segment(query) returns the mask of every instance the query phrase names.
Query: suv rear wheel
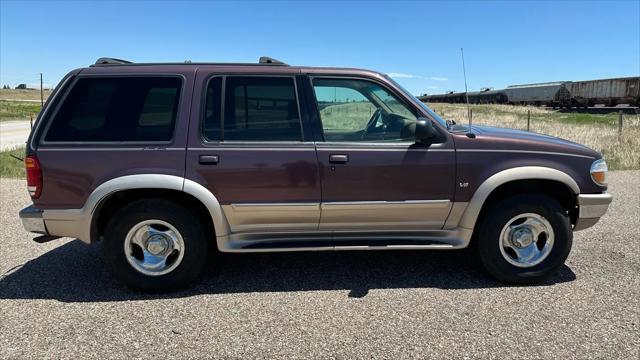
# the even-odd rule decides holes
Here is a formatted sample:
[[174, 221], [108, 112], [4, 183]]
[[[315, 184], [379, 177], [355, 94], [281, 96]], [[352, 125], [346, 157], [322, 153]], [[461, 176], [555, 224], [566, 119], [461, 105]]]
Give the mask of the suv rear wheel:
[[131, 288], [147, 291], [167, 291], [186, 286], [198, 276], [206, 263], [207, 255], [207, 243], [202, 226], [190, 211], [172, 202], [161, 199], [149, 199], [132, 202], [118, 211], [109, 222], [105, 231], [105, 257], [117, 277]]
[[488, 272], [499, 280], [510, 283], [527, 284], [539, 282], [556, 270], [564, 263], [572, 247], [572, 231], [569, 218], [562, 206], [555, 200], [547, 196], [535, 194], [523, 194], [510, 197], [499, 203], [486, 214], [478, 232], [478, 250], [481, 261]]

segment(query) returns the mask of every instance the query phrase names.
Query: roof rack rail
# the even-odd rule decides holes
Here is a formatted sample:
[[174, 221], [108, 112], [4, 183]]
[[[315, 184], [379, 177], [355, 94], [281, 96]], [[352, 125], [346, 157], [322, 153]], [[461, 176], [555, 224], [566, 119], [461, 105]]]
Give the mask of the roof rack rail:
[[287, 66], [289, 65], [279, 60], [267, 56], [263, 56], [259, 58], [259, 64], [279, 65], [282, 65]]
[[107, 57], [101, 57], [96, 61], [94, 65], [102, 65], [121, 64], [131, 64], [132, 62], [120, 59], [113, 58]]

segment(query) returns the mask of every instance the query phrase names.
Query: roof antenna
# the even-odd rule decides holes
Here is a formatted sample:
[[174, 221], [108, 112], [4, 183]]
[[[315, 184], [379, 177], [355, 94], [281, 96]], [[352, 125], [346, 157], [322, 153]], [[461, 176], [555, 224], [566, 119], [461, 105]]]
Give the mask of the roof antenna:
[[466, 74], [466, 70], [465, 65], [463, 48], [461, 48], [462, 63], [465, 86], [465, 93], [467, 109], [468, 119], [469, 124], [467, 136], [470, 138], [475, 138], [475, 134], [472, 133], [471, 130], [472, 121], [470, 107], [469, 103], [468, 92]]

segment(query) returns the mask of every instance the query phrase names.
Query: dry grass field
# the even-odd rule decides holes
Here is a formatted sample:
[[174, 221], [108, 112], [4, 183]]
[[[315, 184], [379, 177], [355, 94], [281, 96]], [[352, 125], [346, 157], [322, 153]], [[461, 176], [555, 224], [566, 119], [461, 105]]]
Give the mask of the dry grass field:
[[[40, 89], [0, 89], [0, 100], [27, 100], [40, 101]], [[44, 89], [44, 99], [46, 100], [51, 93], [51, 89]]]
[[[562, 113], [531, 106], [520, 106], [489, 104], [483, 105], [470, 105], [473, 115], [473, 124], [503, 127], [526, 130], [527, 126], [527, 111], [531, 112], [530, 131], [558, 137], [585, 145], [602, 153], [607, 161], [610, 170], [619, 170], [640, 169], [640, 118], [636, 115], [623, 114], [623, 132], [618, 134], [618, 113], [604, 114]], [[466, 104], [453, 104], [433, 103], [428, 105], [442, 117], [461, 123], [468, 122]]]

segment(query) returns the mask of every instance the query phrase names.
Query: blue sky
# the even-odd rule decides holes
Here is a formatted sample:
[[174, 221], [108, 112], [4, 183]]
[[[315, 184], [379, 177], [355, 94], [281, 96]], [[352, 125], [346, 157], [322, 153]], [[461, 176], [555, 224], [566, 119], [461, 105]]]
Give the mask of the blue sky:
[[460, 48], [464, 46], [469, 89], [474, 90], [484, 87], [500, 88], [510, 84], [564, 80], [577, 80], [640, 75], [640, 1], [614, 2], [505, 2], [382, 2], [376, 1], [342, 2], [172, 2], [168, 1], [110, 2], [7, 1], [0, 0], [0, 83], [14, 86], [19, 83], [36, 84], [39, 72], [44, 73], [45, 84], [56, 84], [69, 69], [88, 65], [104, 55], [136, 61], [211, 61], [254, 62], [263, 54], [297, 65], [345, 66], [368, 68], [388, 73], [415, 94], [464, 90], [460, 53]]

